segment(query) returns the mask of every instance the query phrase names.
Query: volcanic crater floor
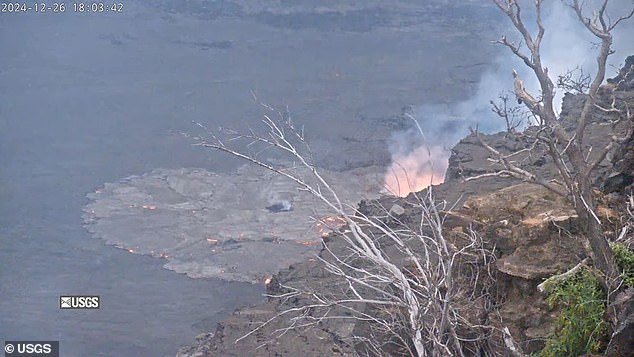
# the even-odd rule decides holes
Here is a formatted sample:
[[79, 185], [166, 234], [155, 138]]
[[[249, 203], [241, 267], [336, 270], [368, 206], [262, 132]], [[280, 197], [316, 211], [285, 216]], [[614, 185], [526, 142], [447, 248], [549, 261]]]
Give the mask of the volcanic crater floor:
[[[89, 194], [90, 203], [85, 206], [83, 216], [86, 228], [95, 236], [112, 245], [136, 254], [149, 255], [167, 260], [164, 267], [193, 278], [219, 278], [232, 281], [260, 282], [292, 264], [303, 261], [319, 251], [322, 235], [334, 227], [329, 223], [338, 222], [325, 205], [309, 193], [299, 190], [295, 183], [273, 172], [251, 165], [243, 165], [235, 173], [217, 173], [195, 168], [170, 169], [157, 169], [142, 175], [127, 177], [117, 182], [109, 183]], [[359, 200], [377, 198], [382, 188], [383, 168], [374, 166], [339, 172], [321, 170], [322, 176], [339, 192], [341, 201], [353, 208]], [[314, 179], [308, 169], [293, 169], [296, 174], [312, 184]], [[280, 211], [270, 207], [284, 207]]]

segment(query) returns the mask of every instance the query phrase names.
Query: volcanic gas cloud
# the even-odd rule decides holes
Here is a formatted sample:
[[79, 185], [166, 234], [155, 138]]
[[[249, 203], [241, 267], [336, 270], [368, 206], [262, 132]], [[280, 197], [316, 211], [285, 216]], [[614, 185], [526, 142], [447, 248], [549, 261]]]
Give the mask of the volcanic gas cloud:
[[385, 175], [384, 181], [386, 190], [392, 194], [403, 197], [407, 195], [411, 192], [417, 192], [429, 186], [442, 183], [444, 179], [444, 174], [448, 164], [449, 152], [438, 146], [426, 147], [428, 146], [421, 146], [408, 153], [392, 156], [392, 163]]

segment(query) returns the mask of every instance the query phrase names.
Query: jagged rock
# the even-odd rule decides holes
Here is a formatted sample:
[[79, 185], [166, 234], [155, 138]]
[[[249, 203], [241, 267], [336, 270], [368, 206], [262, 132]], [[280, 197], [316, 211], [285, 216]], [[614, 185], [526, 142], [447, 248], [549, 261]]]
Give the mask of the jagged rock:
[[617, 90], [634, 90], [634, 55], [627, 57], [624, 66], [620, 70], [618, 74], [615, 78], [608, 79], [607, 82], [610, 84], [615, 85]]
[[[578, 257], [583, 251], [581, 241], [563, 235], [567, 233], [572, 235], [576, 234], [575, 223], [576, 215], [574, 209], [560, 196], [540, 186], [522, 183], [489, 194], [473, 197], [467, 200], [459, 213], [486, 224], [485, 236], [500, 250], [501, 255], [498, 260], [498, 268], [505, 273], [527, 279], [537, 279], [551, 275], [562, 269], [570, 268], [570, 264], [578, 262]], [[558, 250], [565, 250], [562, 256]]]
[[540, 186], [523, 183], [498, 190], [494, 192], [468, 198], [460, 209], [453, 216], [452, 222], [465, 225], [464, 229], [474, 227], [490, 245], [498, 250], [497, 270], [503, 274], [498, 274], [497, 289], [505, 296], [497, 313], [497, 320], [491, 316], [491, 321], [501, 321], [499, 328], [508, 327], [513, 337], [521, 346], [524, 351], [531, 353], [543, 347], [543, 339], [547, 337], [551, 331], [554, 314], [548, 306], [536, 287], [543, 279], [560, 272], [565, 271], [579, 262], [587, 254], [584, 245], [585, 240], [580, 237], [575, 211], [564, 198]]
[[405, 213], [405, 209], [401, 206], [397, 204], [395, 204], [390, 208], [389, 212], [391, 215], [400, 216], [404, 214]]
[[634, 182], [634, 138], [630, 137], [616, 149], [611, 160], [613, 167], [612, 169], [603, 183], [602, 188], [605, 193], [620, 192], [624, 192], [626, 188]]
[[[601, 187], [605, 193], [619, 192], [623, 193], [629, 187], [634, 183], [634, 137], [630, 136], [614, 150], [609, 157], [612, 164], [612, 167], [605, 179]], [[607, 81], [614, 86], [617, 91], [629, 91], [634, 90], [634, 56], [629, 56], [626, 61], [626, 65], [622, 68], [616, 77]], [[630, 92], [613, 92], [621, 98], [627, 101], [631, 104], [634, 100], [634, 94]]]
[[628, 172], [613, 172], [607, 177], [603, 183], [602, 188], [605, 193], [622, 192], [626, 187], [631, 185], [634, 181], [634, 176]]
[[616, 327], [609, 345], [608, 346], [605, 355], [610, 357], [629, 356], [634, 356], [634, 288], [630, 288], [616, 296], [614, 304], [614, 308], [617, 312], [617, 317], [619, 322]]

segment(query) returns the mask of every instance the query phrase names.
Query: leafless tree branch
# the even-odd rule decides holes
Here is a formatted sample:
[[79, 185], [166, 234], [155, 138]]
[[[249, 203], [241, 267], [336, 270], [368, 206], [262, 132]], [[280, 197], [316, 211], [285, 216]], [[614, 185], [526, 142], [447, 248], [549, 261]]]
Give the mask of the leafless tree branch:
[[[330, 319], [352, 319], [369, 323], [376, 336], [387, 336], [404, 351], [417, 356], [464, 356], [466, 351], [475, 348], [494, 328], [471, 321], [463, 315], [463, 309], [482, 298], [476, 287], [468, 298], [456, 285], [458, 280], [485, 286], [484, 280], [492, 278], [490, 274], [468, 276], [457, 266], [476, 260], [488, 266], [496, 260], [480, 237], [472, 231], [465, 234], [459, 247], [448, 241], [443, 230], [445, 204], [435, 202], [431, 190], [417, 196], [417, 201], [411, 208], [419, 212], [416, 224], [404, 222], [387, 208], [378, 205], [379, 215], [367, 215], [359, 211], [351, 213], [352, 205], [341, 200], [336, 192], [311, 161], [304, 158], [305, 139], [302, 134], [297, 134], [292, 122], [284, 115], [271, 116], [266, 114], [262, 122], [267, 132], [260, 134], [250, 131], [244, 135], [223, 130], [232, 140], [221, 139], [219, 132], [208, 132], [208, 139], [201, 140], [197, 145], [224, 152], [284, 176], [325, 204], [345, 225], [332, 227], [332, 239], [345, 243], [343, 248], [332, 249], [332, 243], [324, 242], [323, 252], [318, 258], [324, 269], [341, 282], [337, 292], [326, 292], [301, 287], [280, 286], [283, 292], [270, 296], [280, 300], [282, 305], [300, 297], [307, 302], [299, 306], [290, 306], [257, 325], [254, 330], [235, 341], [240, 342], [280, 318], [289, 317], [289, 325], [272, 332], [279, 336], [293, 329], [309, 328]], [[294, 171], [268, 163], [252, 154], [240, 152], [234, 145], [240, 141], [255, 142], [280, 150], [311, 172], [312, 179], [298, 176]], [[387, 342], [373, 341], [369, 348], [380, 350]], [[480, 331], [475, 339], [463, 336], [464, 331]], [[368, 341], [367, 337], [355, 336], [360, 340]], [[274, 111], [272, 107], [266, 106], [266, 111]], [[393, 249], [391, 253], [385, 247]]]

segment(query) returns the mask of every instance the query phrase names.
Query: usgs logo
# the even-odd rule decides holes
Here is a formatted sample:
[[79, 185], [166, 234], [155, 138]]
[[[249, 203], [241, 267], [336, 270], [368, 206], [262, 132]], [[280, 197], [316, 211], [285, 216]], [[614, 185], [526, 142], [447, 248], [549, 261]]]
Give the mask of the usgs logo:
[[5, 350], [5, 357], [34, 357], [38, 356], [45, 357], [59, 357], [59, 341], [5, 341], [4, 352]]
[[59, 303], [60, 309], [99, 309], [100, 301], [99, 296], [60, 296], [60, 300]]

